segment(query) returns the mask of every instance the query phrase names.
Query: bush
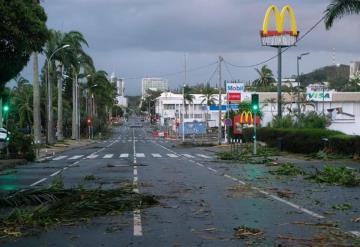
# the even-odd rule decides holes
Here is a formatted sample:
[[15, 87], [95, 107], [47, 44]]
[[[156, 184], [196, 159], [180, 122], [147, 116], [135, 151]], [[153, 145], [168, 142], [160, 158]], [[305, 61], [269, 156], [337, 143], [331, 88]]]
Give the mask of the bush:
[[277, 117], [275, 117], [272, 121], [271, 126], [274, 128], [291, 128], [295, 125], [294, 124], [292, 117], [289, 115], [287, 115], [281, 118]]
[[10, 141], [8, 147], [11, 155], [16, 157], [17, 158], [23, 158], [29, 161], [34, 161], [36, 157], [35, 150], [33, 144], [33, 137], [30, 135], [26, 135], [20, 132], [16, 131], [11, 131]]
[[305, 115], [301, 116], [300, 120], [296, 127], [305, 128], [316, 128], [325, 129], [329, 122], [328, 118], [315, 112], [310, 112]]
[[[262, 128], [258, 128], [257, 131], [257, 139], [261, 141], [265, 142], [270, 146], [275, 147], [279, 147], [280, 142], [283, 150], [296, 153], [300, 153], [307, 154], [316, 153], [320, 150], [324, 149], [325, 145], [329, 145], [322, 139], [326, 138], [330, 138], [331, 136], [342, 135], [341, 132], [334, 131], [323, 129], [302, 129]], [[245, 141], [252, 140], [253, 133], [253, 129], [248, 128], [243, 131]]]

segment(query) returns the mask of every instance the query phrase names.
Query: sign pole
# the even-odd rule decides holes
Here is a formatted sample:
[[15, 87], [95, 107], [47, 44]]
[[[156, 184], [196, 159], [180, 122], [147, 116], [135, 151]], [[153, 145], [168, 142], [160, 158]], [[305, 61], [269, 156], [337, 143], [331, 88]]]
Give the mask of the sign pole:
[[257, 141], [256, 134], [257, 136], [256, 131], [256, 109], [254, 112], [254, 141], [253, 154], [256, 155], [257, 153], [257, 149], [256, 144], [257, 146]]

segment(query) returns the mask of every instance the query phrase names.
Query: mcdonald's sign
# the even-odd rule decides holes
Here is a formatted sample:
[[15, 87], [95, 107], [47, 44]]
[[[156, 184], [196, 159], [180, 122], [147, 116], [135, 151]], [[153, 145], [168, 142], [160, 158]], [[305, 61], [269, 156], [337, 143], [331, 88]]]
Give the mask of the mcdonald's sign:
[[[233, 122], [233, 130], [234, 134], [241, 134], [242, 125], [245, 124], [252, 125], [254, 124], [254, 120], [253, 115], [250, 111], [244, 111], [240, 114], [235, 116]], [[256, 125], [260, 125], [260, 117], [258, 116], [257, 115], [255, 121]]]
[[[279, 9], [274, 5], [271, 5], [267, 10], [265, 16], [261, 33], [262, 38], [263, 37], [276, 36], [288, 35], [297, 37], [299, 34], [295, 13], [293, 9], [290, 5], [286, 5], [282, 10], [280, 13]], [[275, 19], [276, 26], [276, 30], [269, 30], [269, 26], [270, 20], [272, 14], [274, 15]], [[285, 21], [288, 14], [290, 20], [291, 30], [289, 31], [284, 31]]]

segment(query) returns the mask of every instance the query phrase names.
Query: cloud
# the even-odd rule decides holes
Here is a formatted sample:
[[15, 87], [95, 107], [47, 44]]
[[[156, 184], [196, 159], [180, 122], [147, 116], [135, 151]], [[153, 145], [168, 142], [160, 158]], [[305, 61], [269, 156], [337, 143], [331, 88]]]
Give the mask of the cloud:
[[[183, 66], [183, 54], [188, 52], [190, 66], [198, 66], [214, 62], [220, 54], [232, 61], [243, 64], [252, 64], [263, 60], [275, 54], [275, 49], [261, 47], [259, 35], [266, 8], [275, 1], [265, 0], [64, 0], [62, 1], [45, 1], [43, 5], [48, 15], [48, 26], [62, 31], [79, 30], [85, 35], [90, 45], [88, 52], [93, 56], [95, 63], [99, 69], [105, 69], [110, 73], [114, 71], [119, 77], [154, 75], [181, 70]], [[332, 50], [335, 48], [339, 62], [341, 58], [346, 62], [358, 59], [358, 41], [360, 37], [360, 28], [359, 16], [351, 16], [336, 22], [332, 30], [326, 31], [322, 23], [284, 57], [284, 74], [290, 75], [295, 73], [296, 66], [292, 66], [298, 52], [307, 51], [312, 53], [312, 58], [302, 64], [305, 70], [311, 70], [331, 63]], [[329, 0], [296, 0], [291, 2], [297, 15], [299, 27], [302, 34], [317, 22], [322, 16]], [[253, 69], [239, 70], [232, 68], [236, 79], [249, 80], [254, 79], [256, 75]], [[212, 71], [208, 70], [193, 75], [194, 83], [207, 80]], [[140, 81], [132, 81], [128, 88], [128, 93], [135, 94], [139, 93]], [[181, 84], [183, 80], [181, 75], [169, 79], [175, 86]], [[290, 1], [279, 1], [275, 4], [280, 8]], [[276, 62], [269, 63], [276, 75]]]

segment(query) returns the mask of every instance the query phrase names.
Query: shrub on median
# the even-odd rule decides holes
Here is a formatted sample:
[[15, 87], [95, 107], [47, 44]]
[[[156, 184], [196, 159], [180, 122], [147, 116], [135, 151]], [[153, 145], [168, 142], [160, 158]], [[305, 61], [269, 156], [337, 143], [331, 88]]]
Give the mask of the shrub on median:
[[[278, 147], [281, 145], [282, 149], [286, 151], [297, 153], [309, 154], [318, 152], [320, 150], [325, 150], [329, 152], [347, 155], [360, 154], [360, 136], [349, 136], [337, 131], [322, 129], [295, 129], [267, 128], [261, 128], [257, 129], [257, 139], [264, 142], [273, 147]], [[245, 141], [252, 141], [253, 129], [248, 128], [243, 131]]]

